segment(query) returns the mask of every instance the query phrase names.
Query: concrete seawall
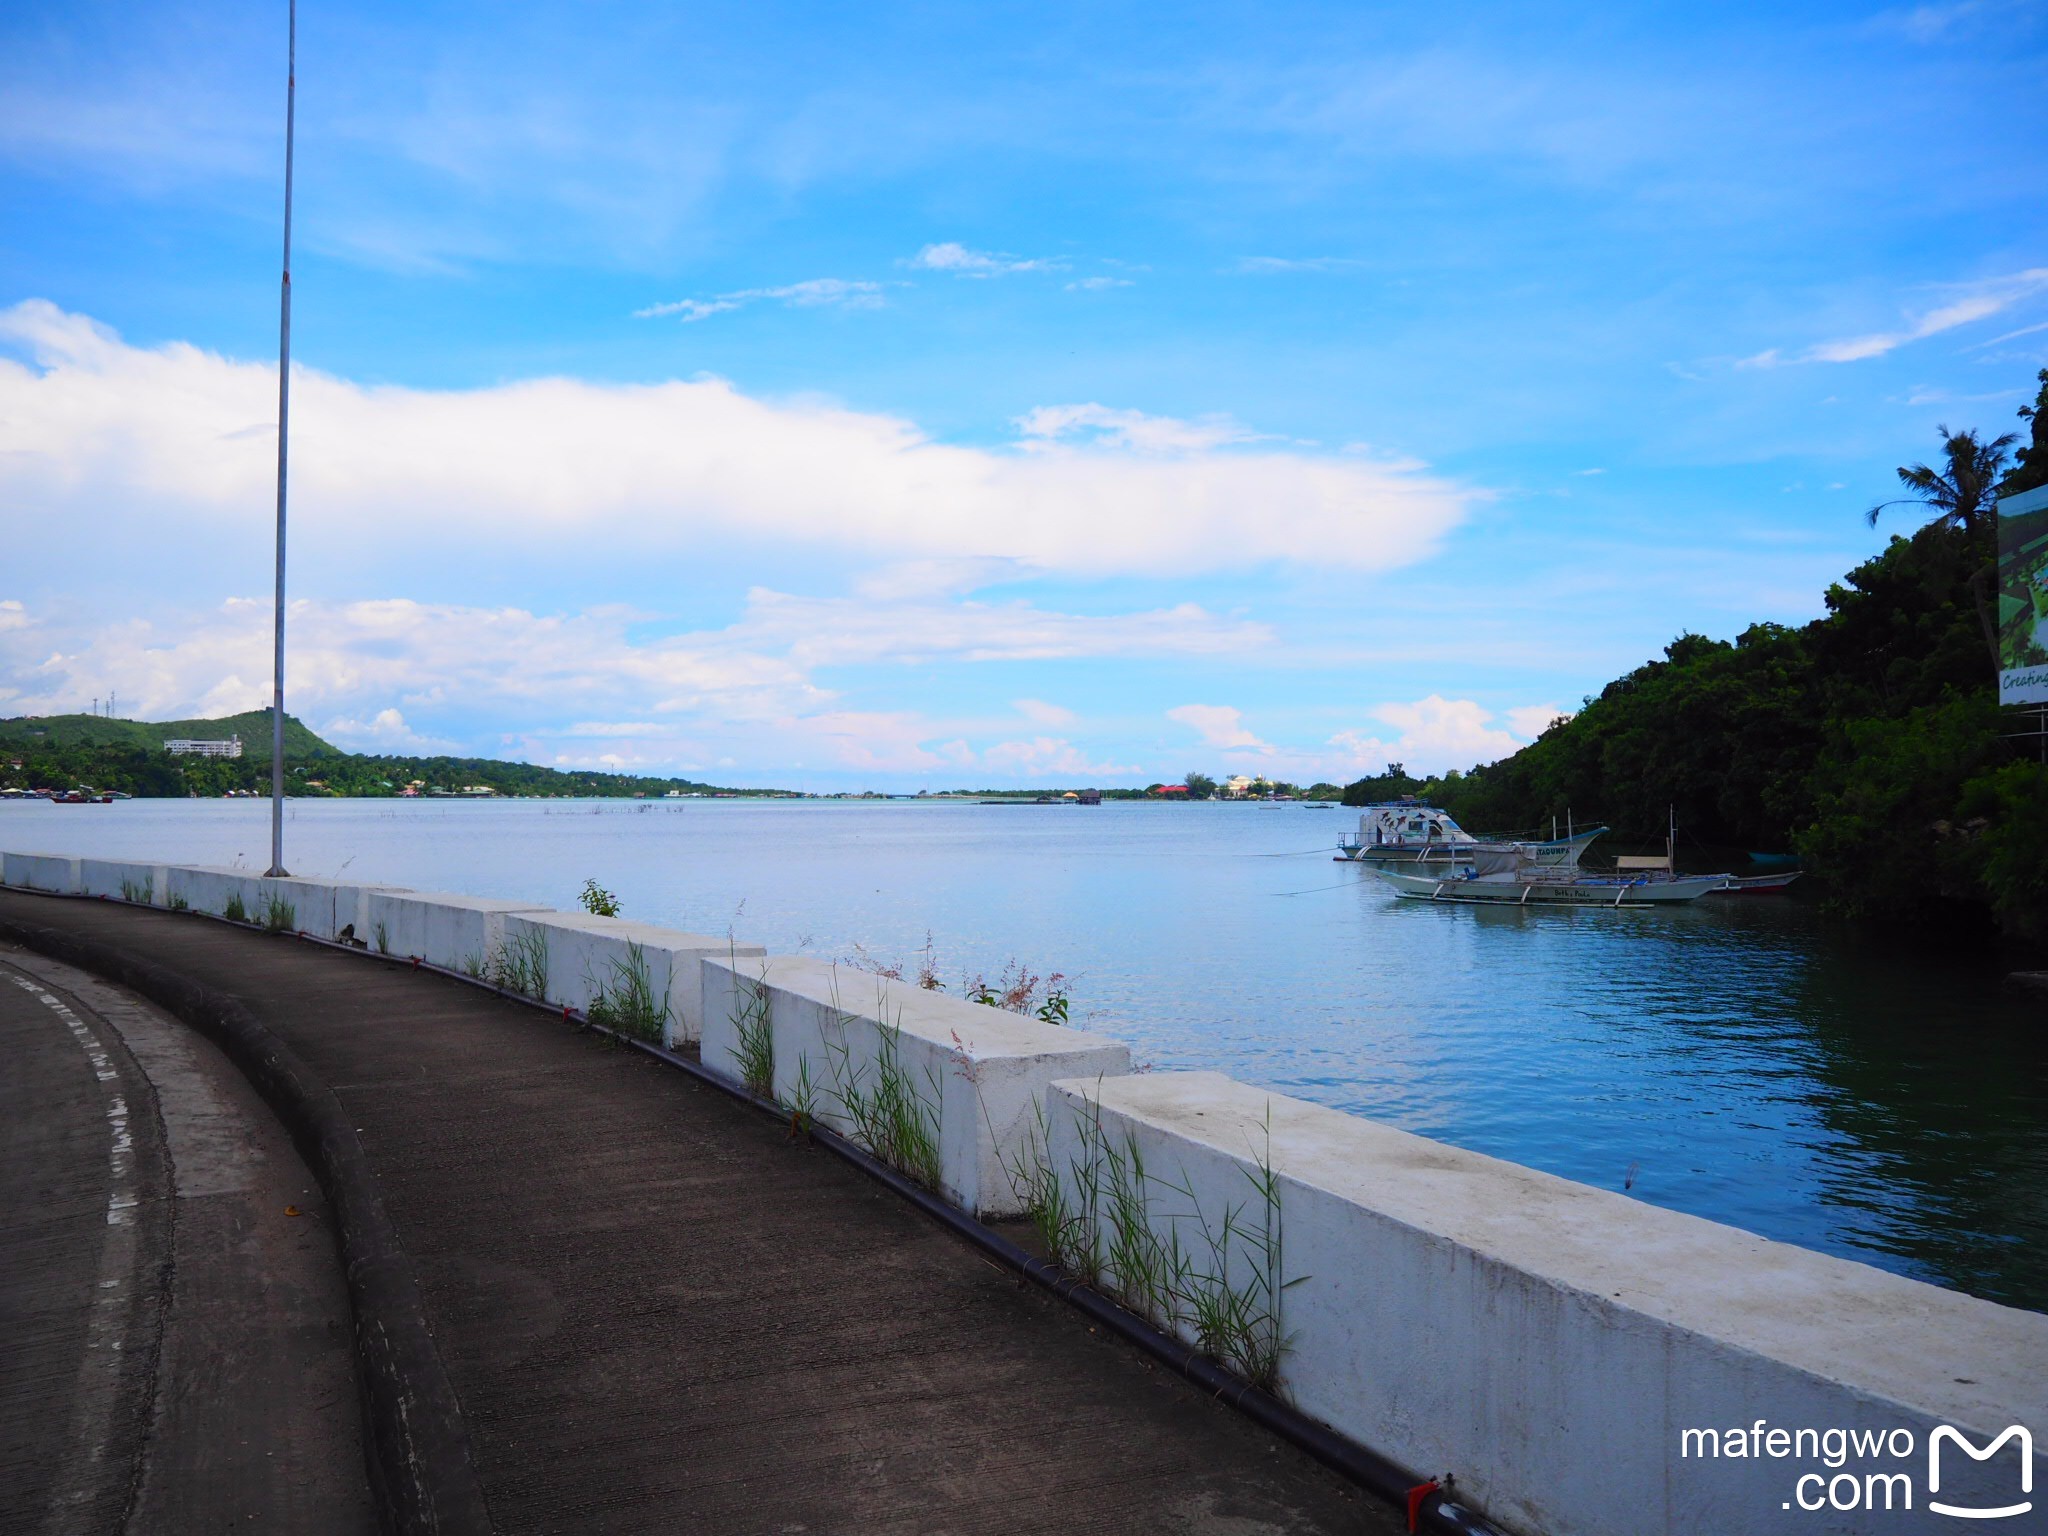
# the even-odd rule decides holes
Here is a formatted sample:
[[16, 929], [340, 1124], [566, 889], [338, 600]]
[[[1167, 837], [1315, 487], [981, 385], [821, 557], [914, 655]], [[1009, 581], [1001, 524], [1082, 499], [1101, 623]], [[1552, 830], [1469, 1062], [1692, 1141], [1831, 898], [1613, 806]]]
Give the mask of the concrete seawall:
[[[315, 936], [384, 934], [388, 951], [459, 971], [510, 953], [545, 955], [539, 1000], [585, 1010], [619, 966], [639, 965], [662, 1004], [666, 1042], [701, 1040], [705, 1067], [848, 1135], [972, 1215], [1036, 1214], [1072, 1267], [1167, 1329], [1258, 1374], [1282, 1397], [1351, 1438], [1425, 1474], [1454, 1473], [1458, 1498], [1510, 1529], [1591, 1535], [1924, 1530], [1931, 1502], [1973, 1512], [2035, 1506], [1988, 1529], [2048, 1528], [2048, 1320], [1458, 1149], [1207, 1073], [1133, 1074], [1123, 1044], [757, 946], [483, 898], [279, 880], [237, 872], [6, 853], [0, 871], [9, 886], [224, 912], [231, 898], [256, 925], [283, 900]], [[2027, 1439], [1975, 1455], [2016, 1425]]]

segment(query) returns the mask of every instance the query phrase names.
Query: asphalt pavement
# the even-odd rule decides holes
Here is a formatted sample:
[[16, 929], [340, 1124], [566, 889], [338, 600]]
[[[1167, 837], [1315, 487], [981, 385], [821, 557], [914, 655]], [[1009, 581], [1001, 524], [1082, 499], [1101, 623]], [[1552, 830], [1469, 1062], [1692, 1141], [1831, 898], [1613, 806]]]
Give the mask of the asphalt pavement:
[[[439, 1358], [456, 1393], [491, 1524], [501, 1531], [776, 1533], [1156, 1532], [1208, 1536], [1403, 1530], [1396, 1514], [986, 1258], [856, 1170], [680, 1071], [459, 981], [183, 915], [0, 891], [0, 915], [116, 945], [239, 1000], [330, 1089], [359, 1137], [385, 1208], [416, 1276]], [[108, 1473], [87, 1491], [96, 1511], [118, 1504], [116, 1469], [141, 1455], [143, 1491], [166, 1479], [133, 1441], [204, 1363], [164, 1342], [153, 1374], [124, 1356], [88, 1412], [79, 1385], [93, 1350], [111, 1171], [107, 1084], [66, 1025], [20, 987], [0, 979], [0, 1050], [30, 1041], [34, 1075], [4, 1080], [2, 1221], [31, 1240], [0, 1301], [34, 1323], [35, 1365], [0, 1394], [0, 1472], [29, 1471], [0, 1508], [0, 1522], [72, 1494], [77, 1448], [95, 1440]], [[320, 1233], [317, 1219], [279, 1217], [281, 1185], [253, 1202], [218, 1242], [263, 1253], [279, 1232]], [[136, 1256], [121, 1261], [126, 1338], [148, 1338], [149, 1262], [163, 1240], [141, 1224]], [[130, 1182], [140, 1191], [162, 1178], [139, 1131]], [[333, 1320], [301, 1307], [288, 1333], [310, 1347]], [[87, 1437], [54, 1426], [67, 1413], [90, 1421]], [[329, 1391], [306, 1378], [286, 1396]], [[229, 1331], [210, 1353], [240, 1348]]]

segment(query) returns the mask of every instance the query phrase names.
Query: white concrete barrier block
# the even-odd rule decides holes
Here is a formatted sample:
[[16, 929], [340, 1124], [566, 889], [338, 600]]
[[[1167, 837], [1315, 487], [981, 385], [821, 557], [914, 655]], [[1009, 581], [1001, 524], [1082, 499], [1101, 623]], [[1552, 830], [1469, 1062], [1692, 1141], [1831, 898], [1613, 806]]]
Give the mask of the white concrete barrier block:
[[43, 854], [10, 852], [0, 855], [0, 881], [17, 888], [61, 894], [79, 893], [79, 859], [69, 857]]
[[699, 1041], [702, 1031], [700, 963], [706, 958], [758, 959], [766, 953], [760, 946], [585, 913], [536, 912], [506, 916], [499, 949], [494, 953], [495, 979], [532, 995], [537, 969], [544, 1000], [588, 1011], [601, 993], [617, 996], [631, 985], [635, 966], [644, 972], [644, 982], [662, 1013], [661, 1043], [669, 1047]]
[[138, 904], [164, 906], [166, 898], [165, 865], [82, 858], [79, 862], [79, 891], [85, 895], [133, 902]]
[[169, 906], [217, 916], [239, 915], [240, 919], [252, 923], [260, 923], [262, 905], [258, 890], [260, 877], [250, 871], [197, 866], [170, 865], [165, 867], [165, 903]]
[[393, 955], [415, 957], [446, 969], [482, 972], [502, 943], [503, 919], [508, 915], [548, 910], [537, 903], [453, 894], [369, 889], [364, 904], [371, 947]]
[[[1279, 1389], [1305, 1411], [1418, 1472], [1455, 1472], [1461, 1496], [1507, 1527], [1581, 1536], [1638, 1536], [1906, 1529], [1934, 1496], [1955, 1507], [2001, 1508], [2020, 1498], [2018, 1443], [1982, 1462], [1947, 1445], [1937, 1494], [1931, 1486], [1935, 1430], [1950, 1425], [1981, 1449], [2016, 1424], [2033, 1433], [2031, 1481], [2048, 1489], [2048, 1316], [2004, 1307], [1482, 1156], [1202, 1072], [1063, 1082], [1051, 1088], [1049, 1163], [1073, 1211], [1096, 1210], [1098, 1243], [1108, 1243], [1115, 1201], [1086, 1194], [1136, 1157], [1145, 1166], [1147, 1227], [1161, 1240], [1176, 1232], [1192, 1265], [1248, 1286], [1263, 1261], [1263, 1233], [1279, 1239], [1261, 1299], [1278, 1295]], [[1885, 1451], [1833, 1463], [1806, 1430], [1885, 1436]], [[1841, 1514], [1847, 1476], [1861, 1497], [1912, 1497], [1915, 1515]], [[1231, 1211], [1239, 1235], [1226, 1266], [1204, 1244]], [[1260, 1188], [1266, 1169], [1277, 1197], [1270, 1212]], [[1185, 1306], [1167, 1322], [1193, 1336]]]
[[703, 1061], [730, 1080], [745, 1083], [761, 1063], [759, 1045], [765, 1040], [773, 1069], [769, 1096], [792, 1109], [807, 1108], [820, 1122], [854, 1138], [972, 1214], [1011, 1215], [1023, 1210], [1027, 1194], [1018, 1177], [1034, 1144], [1043, 1094], [1054, 1079], [1128, 1073], [1129, 1049], [1119, 1042], [939, 994], [848, 967], [792, 957], [737, 961], [713, 957], [703, 960]]

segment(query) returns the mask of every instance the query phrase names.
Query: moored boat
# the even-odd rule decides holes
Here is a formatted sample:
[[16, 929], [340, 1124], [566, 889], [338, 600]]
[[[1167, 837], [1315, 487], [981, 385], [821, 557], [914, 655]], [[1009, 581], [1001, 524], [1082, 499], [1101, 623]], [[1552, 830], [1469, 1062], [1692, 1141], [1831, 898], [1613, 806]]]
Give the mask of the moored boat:
[[1340, 841], [1336, 860], [1395, 865], [1457, 864], [1479, 842], [1446, 812], [1409, 797], [1361, 807], [1356, 841]]
[[1729, 876], [1713, 894], [1772, 894], [1782, 892], [1800, 877], [1801, 871], [1794, 870], [1788, 872], [1763, 874], [1750, 876]]
[[[1513, 842], [1473, 843], [1467, 863], [1438, 873], [1414, 874], [1383, 868], [1374, 871], [1404, 896], [1427, 900], [1526, 906], [1564, 905], [1630, 907], [1687, 903], [1724, 886], [1730, 878], [1727, 874], [1680, 875], [1673, 870], [1670, 854], [1663, 860], [1626, 860], [1612, 873], [1585, 871], [1578, 862], [1586, 847], [1604, 828], [1547, 843]], [[1628, 867], [1651, 863], [1659, 868]]]

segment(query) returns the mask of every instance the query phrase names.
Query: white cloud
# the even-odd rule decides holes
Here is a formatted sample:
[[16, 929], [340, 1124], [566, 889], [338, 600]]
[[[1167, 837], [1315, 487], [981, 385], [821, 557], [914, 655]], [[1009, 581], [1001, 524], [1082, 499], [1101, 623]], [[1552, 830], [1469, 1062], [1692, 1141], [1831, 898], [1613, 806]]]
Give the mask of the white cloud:
[[[457, 739], [483, 728], [492, 750], [565, 765], [690, 769], [736, 748], [758, 771], [781, 771], [821, 751], [837, 766], [881, 772], [979, 765], [1006, 772], [1108, 775], [1123, 771], [1047, 735], [999, 744], [990, 758], [956, 737], [965, 729], [996, 736], [1015, 722], [942, 722], [911, 712], [851, 708], [812, 677], [823, 666], [1238, 653], [1272, 641], [1264, 626], [1215, 619], [1194, 605], [1125, 615], [1069, 615], [1020, 604], [928, 603], [889, 611], [864, 600], [799, 598], [756, 588], [739, 620], [726, 628], [647, 639], [636, 631], [646, 616], [620, 609], [555, 615], [403, 600], [291, 603], [287, 655], [287, 706], [342, 745], [364, 751], [452, 752], [487, 748]], [[74, 711], [115, 686], [134, 715], [158, 719], [229, 714], [268, 703], [271, 607], [267, 600], [237, 600], [161, 620], [102, 623], [95, 612], [41, 614], [14, 600], [0, 605], [0, 696], [21, 713]], [[1018, 699], [1013, 707], [1032, 726], [1052, 731], [1075, 723], [1073, 712], [1039, 699]]]
[[[450, 392], [357, 384], [312, 370], [294, 371], [293, 495], [299, 568], [341, 568], [383, 542], [418, 561], [527, 558], [557, 570], [564, 550], [618, 538], [642, 560], [701, 553], [710, 539], [875, 550], [894, 560], [1011, 558], [1043, 571], [1167, 575], [1251, 567], [1279, 560], [1361, 569], [1393, 569], [1427, 556], [1481, 494], [1409, 463], [1240, 446], [1249, 434], [1226, 421], [1182, 422], [1090, 404], [1030, 413], [1029, 452], [957, 447], [932, 441], [906, 420], [816, 402], [758, 400], [715, 378], [620, 386], [553, 377]], [[0, 358], [0, 497], [21, 516], [12, 552], [57, 561], [79, 520], [99, 530], [95, 561], [142, 560], [157, 581], [180, 559], [196, 571], [245, 546], [274, 485], [274, 366], [224, 358], [181, 343], [135, 348], [92, 320], [31, 300], [0, 312], [0, 337], [33, 353], [32, 365]], [[163, 527], [177, 519], [178, 548], [166, 550]], [[1098, 435], [1083, 445], [1060, 440], [1080, 428]]]
[[1001, 742], [984, 749], [979, 758], [985, 767], [1003, 774], [1021, 774], [1032, 777], [1055, 775], [1068, 779], [1111, 778], [1140, 771], [1133, 765], [1121, 765], [1107, 761], [1095, 761], [1065, 738], [1039, 737]]
[[1073, 724], [1078, 718], [1073, 711], [1045, 701], [1029, 698], [1012, 700], [1012, 706], [1022, 716], [1036, 725], [1057, 728]]
[[924, 245], [907, 263], [910, 267], [982, 278], [1025, 272], [1066, 270], [1067, 263], [1058, 260], [1021, 258], [1005, 253], [972, 250], [956, 241]]
[[1569, 717], [1568, 713], [1551, 704], [1539, 704], [1511, 708], [1503, 712], [1513, 732], [1532, 741], [1557, 720]]
[[1925, 312], [1896, 329], [1822, 342], [1788, 356], [1776, 347], [1737, 361], [1736, 367], [1769, 368], [1807, 363], [1840, 363], [1860, 361], [1882, 356], [1902, 346], [1990, 317], [2035, 294], [2048, 289], [2048, 266], [1967, 284], [1949, 286], [1955, 297]]
[[833, 306], [856, 309], [874, 309], [885, 304], [884, 285], [878, 282], [823, 278], [777, 287], [737, 290], [706, 300], [693, 298], [659, 303], [634, 311], [634, 318], [677, 318], [686, 322], [700, 321], [718, 313], [728, 312], [757, 301], [777, 301], [791, 307], [814, 307]]
[[1321, 257], [1293, 258], [1254, 256], [1240, 259], [1236, 267], [1237, 272], [1263, 275], [1307, 272], [1324, 273], [1355, 269], [1365, 265], [1360, 259], [1328, 256]]
[[[293, 602], [288, 610], [287, 707], [304, 718], [330, 714], [359, 731], [395, 730], [399, 707], [525, 716], [562, 715], [607, 699], [649, 711], [714, 710], [729, 720], [770, 718], [817, 706], [829, 698], [791, 659], [755, 652], [719, 634], [633, 642], [623, 611], [557, 615], [398, 600], [342, 603]], [[171, 718], [236, 712], [269, 702], [272, 605], [266, 600], [237, 599], [160, 624], [50, 618], [30, 646], [25, 632], [0, 632], [0, 678], [22, 690], [24, 710], [64, 712], [113, 685], [141, 717]]]
[[1199, 453], [1226, 445], [1258, 440], [1258, 435], [1226, 417], [1215, 416], [1190, 421], [1089, 403], [1037, 407], [1015, 421], [1030, 446], [1048, 445], [1079, 433], [1091, 434], [1085, 439], [1094, 446], [1152, 453]]
[[1133, 280], [1110, 276], [1098, 275], [1079, 279], [1066, 283], [1064, 287], [1066, 291], [1098, 291], [1124, 287], [1134, 286]]
[[1195, 604], [1120, 615], [1073, 615], [1042, 609], [1025, 602], [900, 603], [883, 608], [862, 599], [801, 597], [758, 588], [749, 591], [746, 614], [718, 638], [750, 649], [780, 652], [804, 668], [881, 663], [921, 663], [942, 658], [960, 661], [1038, 661], [1092, 657], [1115, 658], [1236, 655], [1275, 644], [1272, 629], [1258, 622], [1220, 619]]
[[338, 717], [316, 727], [318, 733], [338, 746], [357, 752], [388, 755], [451, 755], [460, 752], [459, 744], [446, 739], [426, 736], [414, 731], [397, 708], [384, 708], [366, 721], [347, 717]]
[[1219, 750], [1269, 752], [1274, 749], [1242, 725], [1242, 711], [1233, 707], [1196, 704], [1173, 707], [1165, 712], [1167, 717], [1194, 730], [1205, 745]]
[[1534, 734], [1557, 712], [1549, 706], [1525, 706], [1506, 712], [1515, 732], [1493, 725], [1494, 714], [1471, 699], [1452, 700], [1433, 693], [1419, 701], [1383, 703], [1369, 712], [1373, 718], [1396, 729], [1390, 737], [1358, 730], [1339, 732], [1330, 740], [1360, 772], [1371, 772], [1390, 762], [1400, 762], [1412, 772], [1435, 772], [1500, 759], [1518, 750]]

